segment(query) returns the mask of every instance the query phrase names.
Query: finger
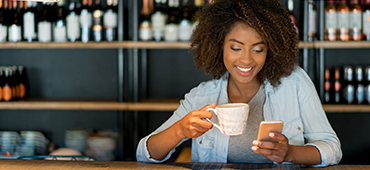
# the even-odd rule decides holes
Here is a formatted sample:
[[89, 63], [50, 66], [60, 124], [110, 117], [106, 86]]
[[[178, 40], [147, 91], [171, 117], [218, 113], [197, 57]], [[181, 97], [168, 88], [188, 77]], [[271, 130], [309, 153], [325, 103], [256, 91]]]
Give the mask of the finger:
[[201, 118], [210, 118], [208, 119], [212, 118], [213, 114], [211, 112], [207, 111], [193, 111], [193, 116]]
[[200, 111], [205, 111], [209, 108], [215, 108], [216, 106], [216, 104], [211, 104], [209, 105], [204, 106], [202, 109], [198, 110]]
[[207, 125], [197, 124], [192, 124], [192, 125], [197, 131], [205, 133], [203, 132], [205, 132], [212, 128], [212, 124], [208, 122], [204, 122], [208, 124]]
[[278, 143], [273, 141], [257, 141], [252, 143], [256, 145], [254, 146], [257, 146], [261, 148], [270, 149], [276, 149]]
[[279, 140], [281, 142], [285, 142], [287, 138], [286, 137], [286, 136], [280, 133], [274, 132], [270, 132], [269, 134], [269, 138], [270, 136], [271, 138]]

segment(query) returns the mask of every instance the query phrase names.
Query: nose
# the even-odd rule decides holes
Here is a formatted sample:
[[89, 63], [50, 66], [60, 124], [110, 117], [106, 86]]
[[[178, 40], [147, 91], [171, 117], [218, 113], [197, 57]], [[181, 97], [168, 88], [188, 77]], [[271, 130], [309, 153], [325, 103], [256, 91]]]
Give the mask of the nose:
[[244, 64], [248, 65], [252, 63], [253, 63], [254, 60], [252, 54], [253, 56], [252, 52], [248, 51], [250, 52], [247, 51], [245, 52], [244, 52], [240, 58], [240, 62], [242, 62]]

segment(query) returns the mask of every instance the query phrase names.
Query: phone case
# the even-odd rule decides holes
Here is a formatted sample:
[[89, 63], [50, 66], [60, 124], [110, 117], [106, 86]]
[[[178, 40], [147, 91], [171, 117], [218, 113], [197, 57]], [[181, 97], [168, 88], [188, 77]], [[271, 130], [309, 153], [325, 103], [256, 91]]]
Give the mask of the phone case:
[[283, 128], [284, 122], [280, 120], [275, 120], [277, 121], [262, 121], [260, 124], [258, 136], [257, 140], [264, 141], [278, 141], [274, 139], [273, 139], [269, 137], [269, 133], [272, 131], [273, 132], [277, 132], [281, 133]]

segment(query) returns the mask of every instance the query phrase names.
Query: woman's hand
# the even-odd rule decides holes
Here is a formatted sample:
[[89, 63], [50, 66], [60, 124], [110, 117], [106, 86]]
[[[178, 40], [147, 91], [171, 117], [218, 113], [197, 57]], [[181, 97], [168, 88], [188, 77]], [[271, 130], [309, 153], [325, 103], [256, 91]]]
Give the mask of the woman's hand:
[[280, 133], [272, 132], [270, 132], [269, 136], [274, 139], [276, 139], [279, 141], [256, 141], [258, 140], [253, 141], [253, 145], [252, 150], [256, 152], [256, 153], [260, 153], [268, 159], [275, 162], [276, 162], [280, 164], [281, 163], [289, 161], [287, 159], [289, 155], [289, 151], [290, 145], [289, 147], [289, 142], [286, 136]]
[[217, 104], [210, 104], [212, 105], [207, 105], [201, 109], [193, 111], [188, 114], [183, 118], [177, 122], [180, 127], [179, 129], [179, 133], [184, 139], [185, 137], [192, 138], [196, 138], [202, 135], [214, 126], [211, 123], [202, 119], [207, 118], [212, 118], [212, 113], [208, 111], [206, 111], [206, 109], [211, 108], [215, 108]]

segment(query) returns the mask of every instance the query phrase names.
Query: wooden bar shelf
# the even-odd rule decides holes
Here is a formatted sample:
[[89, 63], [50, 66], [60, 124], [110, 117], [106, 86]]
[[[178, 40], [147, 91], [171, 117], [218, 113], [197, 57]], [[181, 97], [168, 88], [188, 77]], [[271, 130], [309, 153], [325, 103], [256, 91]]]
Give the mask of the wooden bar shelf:
[[[117, 42], [119, 41], [109, 42], [105, 41], [99, 42], [95, 42], [91, 41], [87, 43], [77, 42], [51, 42], [47, 43], [37, 42], [32, 42], [30, 43], [21, 41], [23, 42], [10, 42], [0, 43], [0, 49], [116, 49], [120, 48], [129, 49], [135, 48], [144, 49], [190, 49], [190, 42], [168, 42], [160, 41], [162, 42], [148, 41], [127, 41]], [[299, 48], [312, 48], [314, 47], [313, 43], [300, 41]]]
[[[167, 101], [159, 100], [150, 100], [136, 103], [130, 102], [124, 102], [102, 101], [20, 101], [0, 102], [0, 109], [5, 110], [7, 109], [12, 110], [91, 110], [128, 111], [172, 111], [176, 110], [179, 106], [179, 100], [165, 100]], [[370, 112], [370, 105], [351, 105], [329, 104], [324, 104], [323, 107], [326, 112], [331, 113], [336, 113], [359, 112]]]
[[334, 41], [333, 42], [329, 41], [315, 41], [314, 44], [314, 48], [318, 48], [333, 49], [348, 49], [365, 48], [370, 48], [370, 41]]

